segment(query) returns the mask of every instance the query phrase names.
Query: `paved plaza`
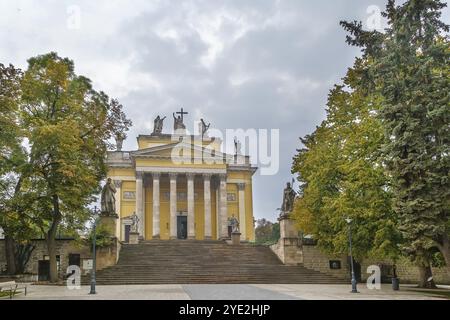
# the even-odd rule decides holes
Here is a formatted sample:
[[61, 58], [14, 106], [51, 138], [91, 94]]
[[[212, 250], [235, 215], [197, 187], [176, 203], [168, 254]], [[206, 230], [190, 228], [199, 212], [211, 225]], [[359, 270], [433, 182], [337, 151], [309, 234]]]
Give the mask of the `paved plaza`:
[[[234, 284], [232, 285], [137, 285], [115, 286], [97, 286], [97, 295], [89, 295], [89, 286], [83, 286], [78, 290], [70, 290], [64, 286], [55, 286], [33, 285], [29, 286], [28, 295], [19, 294], [13, 299], [28, 300], [111, 300], [231, 300], [356, 300], [441, 300], [445, 298], [426, 293], [414, 291], [412, 286], [402, 286], [400, 291], [393, 292], [390, 285], [383, 285], [381, 290], [369, 290], [363, 285], [358, 286], [359, 294], [351, 294], [349, 285], [308, 285], [292, 284], [254, 285]], [[441, 289], [449, 289], [448, 286]]]

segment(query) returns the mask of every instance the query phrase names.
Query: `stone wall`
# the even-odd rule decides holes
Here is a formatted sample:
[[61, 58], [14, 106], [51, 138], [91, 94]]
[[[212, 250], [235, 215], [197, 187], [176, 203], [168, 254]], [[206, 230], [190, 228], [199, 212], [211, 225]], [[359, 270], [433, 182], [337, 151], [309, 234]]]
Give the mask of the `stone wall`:
[[[56, 241], [56, 254], [60, 256], [59, 277], [63, 278], [69, 265], [69, 254], [80, 254], [80, 266], [83, 274], [89, 273], [89, 270], [83, 270], [83, 262], [92, 259], [91, 246], [83, 244], [72, 239], [61, 239]], [[119, 257], [120, 249], [120, 242], [116, 239], [114, 239], [113, 244], [109, 247], [97, 249], [97, 270], [116, 264]], [[35, 247], [26, 268], [26, 273], [37, 276], [39, 260], [44, 260], [44, 256], [48, 256], [46, 241], [42, 239], [39, 239], [31, 241]], [[0, 239], [0, 271], [6, 270], [5, 249], [5, 241]], [[35, 276], [33, 279], [37, 279]]]
[[5, 243], [4, 239], [0, 239], [0, 274], [4, 273], [6, 270], [6, 264], [5, 247]]
[[[303, 256], [303, 266], [308, 268], [340, 278], [350, 280], [350, 268], [346, 256], [338, 257], [329, 256], [321, 252], [321, 250], [315, 245], [302, 245]], [[402, 258], [396, 263], [397, 269], [397, 275], [400, 279], [401, 283], [406, 283], [414, 284], [418, 282], [419, 276], [418, 268], [406, 258]], [[361, 278], [364, 283], [371, 274], [367, 273], [367, 268], [372, 265], [392, 267], [392, 261], [387, 261], [368, 259], [361, 263]], [[432, 268], [433, 276], [436, 283], [441, 284], [450, 284], [450, 276], [446, 268]], [[336, 260], [341, 262], [341, 269], [330, 269], [330, 260]]]
[[276, 244], [269, 246], [275, 254], [276, 254], [283, 264], [288, 265], [299, 265], [303, 263], [302, 248], [298, 238], [281, 238]]
[[[345, 279], [350, 279], [350, 272], [347, 263], [346, 257], [331, 257], [321, 252], [316, 245], [303, 245], [303, 263], [304, 267], [311, 269], [340, 278]], [[341, 268], [339, 269], [332, 269], [330, 266], [330, 260], [339, 261]]]
[[[411, 261], [406, 258], [402, 258], [396, 262], [397, 270], [397, 275], [399, 278], [401, 283], [409, 284], [417, 284], [419, 277], [419, 273], [418, 269]], [[437, 268], [433, 267], [432, 270], [433, 278], [437, 284], [450, 284], [450, 275], [446, 268]], [[365, 261], [361, 264], [361, 268], [362, 278], [365, 282], [370, 274], [366, 273], [367, 269], [370, 265], [377, 265], [381, 266], [383, 265], [391, 267], [393, 263], [392, 261], [383, 261], [370, 259]]]

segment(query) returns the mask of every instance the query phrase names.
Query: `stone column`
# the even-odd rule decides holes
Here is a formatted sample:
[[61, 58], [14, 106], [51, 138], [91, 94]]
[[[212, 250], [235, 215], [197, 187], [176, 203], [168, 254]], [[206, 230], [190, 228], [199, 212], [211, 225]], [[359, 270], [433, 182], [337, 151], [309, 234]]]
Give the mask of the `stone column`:
[[205, 216], [204, 223], [204, 229], [205, 227], [204, 233], [205, 239], [208, 240], [212, 239], [211, 214], [211, 175], [209, 174], [205, 174], [203, 175], [204, 181], [204, 212]]
[[119, 218], [116, 225], [116, 238], [120, 240], [122, 240], [121, 233], [121, 207], [121, 202], [122, 194], [121, 190], [122, 182], [121, 180], [114, 180], [114, 184], [116, 189], [116, 196], [115, 194], [116, 202], [115, 200], [116, 214], [117, 214]]
[[239, 183], [237, 184], [238, 190], [239, 211], [239, 230], [241, 234], [241, 240], [244, 241], [246, 240], [246, 220], [245, 199], [245, 183]]
[[187, 195], [188, 217], [188, 239], [195, 239], [195, 215], [194, 208], [195, 210], [194, 203], [194, 174], [192, 173], [188, 173], [187, 176]]
[[177, 215], [176, 217], [177, 211], [177, 174], [175, 173], [171, 173], [169, 174], [170, 182], [170, 239], [177, 239]]
[[219, 226], [220, 232], [219, 239], [228, 239], [228, 224], [227, 201], [227, 191], [226, 187], [227, 185], [226, 178], [226, 174], [222, 174], [218, 177], [220, 178], [219, 193], [219, 218], [220, 222]]
[[138, 216], [140, 223], [139, 222], [138, 229], [139, 235], [144, 238], [143, 229], [143, 225], [141, 222], [144, 221], [143, 202], [143, 172], [136, 172], [136, 197], [135, 201], [136, 215]]
[[153, 239], [159, 239], [160, 237], [160, 173], [154, 173], [152, 174], [153, 178]]

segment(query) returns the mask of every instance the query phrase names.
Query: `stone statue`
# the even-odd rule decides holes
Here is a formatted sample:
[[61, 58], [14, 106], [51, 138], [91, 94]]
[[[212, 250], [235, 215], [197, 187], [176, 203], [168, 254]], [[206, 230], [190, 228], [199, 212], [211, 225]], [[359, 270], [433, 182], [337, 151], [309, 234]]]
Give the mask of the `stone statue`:
[[103, 188], [101, 194], [101, 214], [108, 216], [115, 215], [116, 215], [115, 201], [115, 197], [116, 189], [113, 183], [111, 178], [108, 178], [106, 183]]
[[182, 118], [181, 120], [181, 116], [176, 117], [174, 112], [173, 116], [174, 118], [174, 130], [182, 129], [186, 129], [185, 125], [184, 124]]
[[211, 124], [209, 123], [207, 126], [203, 119], [201, 119], [201, 133], [202, 137], [206, 136], [206, 134], [209, 129]]
[[[184, 115], [185, 115], [189, 114], [182, 109], [184, 108], [181, 108], [181, 110], [182, 111], [173, 113], [174, 123], [174, 130], [182, 129], [186, 129], [185, 125], [184, 124]], [[177, 114], [178, 114], [178, 116], [174, 115]]]
[[125, 139], [125, 134], [121, 133], [117, 133], [115, 137], [116, 143], [116, 150], [118, 151], [122, 151], [123, 142]]
[[152, 134], [154, 135], [158, 135], [162, 133], [163, 127], [163, 123], [166, 118], [167, 117], [162, 118], [158, 115], [154, 121], [154, 129]]
[[235, 155], [240, 155], [241, 153], [241, 142], [236, 138], [238, 137], [234, 137], [234, 141]]
[[233, 216], [229, 218], [228, 217], [228, 222], [229, 226], [233, 227], [232, 228], [232, 232], [239, 232], [239, 222], [237, 218]]
[[131, 228], [131, 232], [136, 233], [140, 232], [138, 230], [138, 228], [140, 219], [139, 218], [134, 211], [133, 215], [130, 216], [130, 218], [132, 221]]
[[291, 187], [291, 183], [288, 182], [286, 188], [284, 189], [283, 196], [283, 201], [281, 209], [281, 214], [287, 214], [292, 212], [293, 210], [294, 202], [296, 197], [296, 193]]

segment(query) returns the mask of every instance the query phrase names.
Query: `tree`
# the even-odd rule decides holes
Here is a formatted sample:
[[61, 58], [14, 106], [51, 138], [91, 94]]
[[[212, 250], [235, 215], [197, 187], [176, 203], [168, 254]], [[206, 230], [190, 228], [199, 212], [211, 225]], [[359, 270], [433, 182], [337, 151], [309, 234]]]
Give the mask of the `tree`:
[[400, 235], [395, 231], [396, 223], [391, 206], [391, 197], [389, 181], [378, 158], [383, 136], [381, 124], [377, 117], [380, 97], [374, 95], [370, 95], [364, 87], [359, 85], [361, 78], [365, 75], [361, 72], [367, 61], [358, 59], [353, 68], [349, 70], [342, 85], [337, 85], [330, 93], [327, 105], [327, 118], [312, 134], [300, 139], [305, 148], [299, 150], [293, 161], [292, 173], [297, 174], [300, 185], [300, 197], [296, 203], [294, 215], [302, 232], [313, 235], [322, 249], [330, 254], [339, 255], [348, 253], [348, 227], [344, 219], [348, 217], [353, 219], [353, 236], [354, 240], [353, 253], [356, 259], [360, 261], [369, 256], [396, 258], [398, 253], [396, 248]]
[[20, 126], [27, 129], [23, 131], [23, 138], [28, 140], [29, 148], [27, 164], [20, 172], [20, 177], [27, 180], [26, 193], [29, 205], [27, 212], [35, 225], [45, 235], [50, 261], [50, 281], [55, 282], [58, 278], [56, 259], [56, 237], [59, 227], [73, 232], [83, 227], [89, 215], [88, 205], [94, 200], [94, 195], [100, 191], [100, 182], [106, 175], [105, 155], [108, 147], [113, 146], [108, 141], [119, 133], [123, 135], [131, 124], [122, 111], [122, 106], [115, 100], [110, 101], [106, 93], [94, 91], [89, 79], [75, 74], [73, 62], [67, 58], [61, 58], [55, 52], [28, 59], [28, 67], [20, 82], [21, 94], [19, 107], [20, 115]]
[[3, 229], [5, 237], [5, 250], [7, 266], [7, 274], [14, 274], [23, 271], [24, 265], [23, 261], [28, 261], [20, 258], [24, 257], [23, 252], [29, 252], [30, 247], [23, 241], [27, 239], [31, 236], [30, 229], [22, 210], [26, 204], [18, 200], [21, 195], [21, 189], [24, 182], [20, 172], [26, 163], [26, 154], [22, 144], [22, 129], [19, 122], [19, 105], [21, 92], [20, 83], [22, 75], [22, 71], [11, 65], [7, 66], [0, 64], [0, 227]]
[[270, 221], [263, 218], [264, 219], [258, 219], [257, 221], [257, 225], [255, 229], [255, 242], [261, 244], [265, 244], [274, 243], [278, 240], [280, 236], [280, 232], [279, 225], [278, 223], [273, 223]]
[[361, 47], [365, 58], [374, 61], [364, 70], [368, 76], [367, 86], [378, 92], [383, 97], [380, 112], [385, 138], [383, 145], [384, 161], [393, 183], [394, 199], [393, 207], [399, 219], [399, 228], [405, 240], [403, 250], [419, 265], [421, 276], [420, 286], [424, 286], [431, 274], [430, 261], [433, 251], [433, 247], [437, 247], [450, 268], [450, 247], [449, 243], [450, 225], [450, 195], [449, 124], [450, 114], [448, 110], [450, 103], [449, 41], [445, 33], [449, 31], [449, 27], [440, 21], [441, 11], [447, 5], [437, 0], [411, 0], [397, 6], [394, 0], [389, 0], [384, 16], [388, 19], [389, 26], [384, 33], [363, 31], [361, 23], [340, 22], [349, 33], [348, 43]]

